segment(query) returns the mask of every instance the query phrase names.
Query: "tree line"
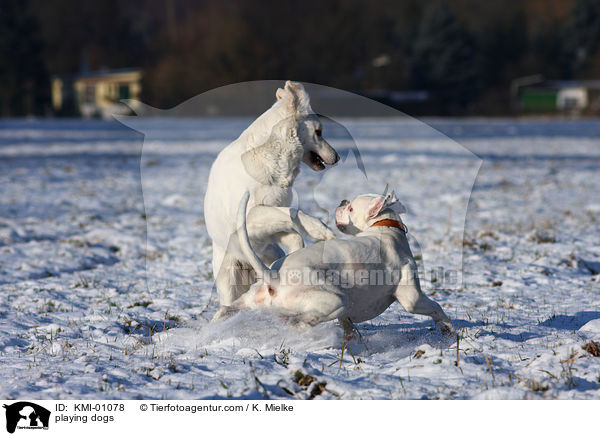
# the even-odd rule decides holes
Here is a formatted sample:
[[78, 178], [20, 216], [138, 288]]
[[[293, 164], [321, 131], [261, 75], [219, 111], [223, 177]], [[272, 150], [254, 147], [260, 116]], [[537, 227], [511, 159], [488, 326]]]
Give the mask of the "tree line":
[[317, 83], [357, 92], [426, 90], [431, 97], [433, 111], [440, 114], [487, 114], [506, 113], [509, 107], [509, 87], [511, 79], [532, 74], [541, 74], [550, 79], [598, 79], [600, 71], [600, 0], [536, 0], [483, 2], [479, 0], [371, 0], [307, 0], [300, 2], [285, 0], [133, 0], [125, 2], [116, 0], [3, 0], [0, 10], [0, 116], [45, 115], [50, 108], [50, 79], [51, 75], [76, 73], [85, 63], [90, 69], [136, 67], [144, 69], [142, 98], [148, 104], [163, 108], [171, 107], [206, 90], [235, 82], [266, 79], [290, 79]]

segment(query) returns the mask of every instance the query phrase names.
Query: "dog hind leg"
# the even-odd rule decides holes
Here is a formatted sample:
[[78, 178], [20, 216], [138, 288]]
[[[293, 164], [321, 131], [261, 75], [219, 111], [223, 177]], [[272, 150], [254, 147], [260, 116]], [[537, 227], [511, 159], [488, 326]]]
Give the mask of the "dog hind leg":
[[345, 341], [348, 341], [353, 340], [357, 338], [356, 332], [357, 332], [356, 328], [350, 319], [351, 318], [345, 317], [340, 317], [339, 320], [340, 324], [343, 328], [344, 336]]
[[280, 246], [275, 243], [271, 243], [266, 245], [260, 256], [264, 263], [269, 266], [270, 265], [277, 260], [285, 256], [286, 254], [284, 250]]
[[313, 326], [319, 323], [330, 321], [342, 317], [346, 309], [346, 300], [341, 296], [331, 292], [320, 290], [306, 290], [306, 289], [289, 294], [282, 300], [278, 303], [287, 313], [286, 319], [293, 325], [300, 327]]
[[251, 284], [256, 281], [256, 276], [254, 270], [245, 262], [226, 254], [221, 265], [221, 268], [217, 276], [216, 283], [220, 301], [220, 305], [225, 306], [229, 306], [238, 298], [248, 290]]

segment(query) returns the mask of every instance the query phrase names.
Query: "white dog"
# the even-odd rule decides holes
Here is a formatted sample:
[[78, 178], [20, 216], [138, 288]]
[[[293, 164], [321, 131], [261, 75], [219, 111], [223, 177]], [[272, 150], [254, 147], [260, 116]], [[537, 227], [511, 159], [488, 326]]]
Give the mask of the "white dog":
[[254, 253], [246, 232], [244, 218], [248, 197], [247, 193], [239, 207], [238, 220], [241, 225], [238, 235], [241, 248], [255, 269], [262, 272], [263, 277], [227, 309], [220, 312], [221, 316], [243, 309], [252, 309], [271, 306], [296, 323], [310, 325], [335, 319], [339, 319], [347, 335], [351, 335], [353, 322], [362, 322], [378, 316], [397, 300], [408, 312], [431, 316], [445, 335], [454, 332], [452, 323], [438, 304], [427, 297], [421, 290], [417, 273], [417, 266], [410, 249], [403, 224], [398, 214], [406, 211], [393, 194], [386, 196], [372, 194], [362, 195], [349, 202], [344, 200], [336, 210], [336, 224], [341, 231], [356, 236], [348, 240], [333, 240], [321, 242], [295, 252], [275, 262], [270, 270]]
[[334, 234], [318, 219], [289, 208], [292, 200], [292, 186], [302, 161], [317, 171], [325, 169], [325, 164], [334, 165], [339, 159], [338, 153], [322, 138], [322, 126], [317, 116], [311, 109], [308, 95], [301, 84], [287, 81], [284, 88], [276, 91], [277, 101], [242, 133], [240, 137], [220, 152], [211, 169], [204, 204], [204, 214], [208, 232], [213, 242], [213, 270], [221, 306], [229, 305], [247, 290], [254, 281], [254, 274], [244, 256], [237, 248], [237, 238], [230, 243], [231, 236], [236, 230], [236, 214], [240, 199], [246, 190], [250, 193], [249, 205], [251, 209], [247, 224], [250, 240], [256, 243], [256, 249], [264, 261], [269, 263], [285, 254], [281, 249], [285, 249], [288, 253], [303, 247], [304, 243], [299, 231], [317, 240], [333, 239]]

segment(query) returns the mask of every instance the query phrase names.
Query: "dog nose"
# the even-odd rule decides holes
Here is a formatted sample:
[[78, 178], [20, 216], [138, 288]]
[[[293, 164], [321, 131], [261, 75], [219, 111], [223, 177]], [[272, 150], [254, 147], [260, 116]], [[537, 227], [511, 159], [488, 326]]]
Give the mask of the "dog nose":
[[343, 199], [338, 207], [342, 207], [347, 205], [348, 203], [349, 205], [349, 201], [345, 199], [344, 200]]

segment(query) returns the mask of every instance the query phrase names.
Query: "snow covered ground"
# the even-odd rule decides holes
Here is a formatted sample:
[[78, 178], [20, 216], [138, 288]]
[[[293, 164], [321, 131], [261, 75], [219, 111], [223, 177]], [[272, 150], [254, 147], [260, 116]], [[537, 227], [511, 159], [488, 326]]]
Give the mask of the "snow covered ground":
[[[382, 399], [600, 398], [600, 359], [581, 348], [592, 340], [600, 341], [600, 154], [598, 121], [428, 120], [430, 124], [483, 159], [472, 192], [463, 190], [471, 185], [480, 163], [459, 147], [449, 150], [443, 136], [405, 121], [381, 119], [346, 120], [368, 172], [368, 181], [349, 159], [323, 176], [304, 168], [296, 184], [301, 208], [331, 222], [333, 208], [343, 198], [368, 187], [380, 191], [389, 182], [410, 212], [405, 216], [415, 253], [421, 253], [424, 271], [440, 267], [451, 270], [462, 263], [464, 282], [448, 290], [434, 275], [424, 274], [423, 287], [448, 313], [460, 333], [458, 366], [456, 341], [444, 341], [428, 318], [409, 314], [396, 304], [375, 320], [358, 325], [362, 339], [342, 348], [341, 328], [333, 322], [302, 331], [292, 329], [267, 313], [243, 313], [218, 324], [207, 323], [217, 307], [210, 264], [211, 246], [204, 224], [202, 199], [210, 165], [219, 150], [240, 133], [250, 120], [141, 120], [138, 127], [147, 137], [118, 123], [94, 121], [0, 121], [0, 398], [175, 399], [255, 398]], [[350, 151], [354, 141], [332, 125], [323, 134], [338, 151]], [[463, 233], [460, 212], [451, 205], [469, 201]]]

